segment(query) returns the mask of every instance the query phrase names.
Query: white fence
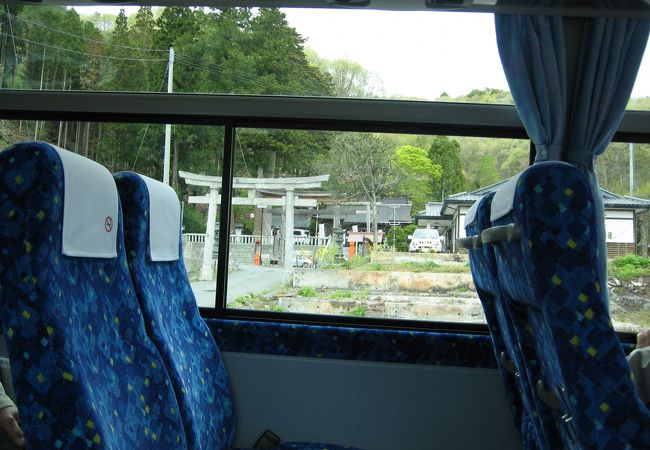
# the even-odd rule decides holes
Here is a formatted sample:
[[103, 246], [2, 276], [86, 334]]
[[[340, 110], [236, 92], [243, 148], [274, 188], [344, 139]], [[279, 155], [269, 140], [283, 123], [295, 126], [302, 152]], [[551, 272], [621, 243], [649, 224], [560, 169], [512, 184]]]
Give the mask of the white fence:
[[[261, 245], [273, 245], [273, 236], [236, 235], [230, 235], [230, 243], [235, 244], [255, 244], [258, 239], [261, 239]], [[331, 237], [314, 237], [294, 236], [294, 245], [315, 246], [328, 246], [331, 240]], [[205, 234], [199, 233], [185, 233], [183, 236], [183, 243], [205, 243]]]
[[205, 241], [205, 234], [203, 233], [184, 233], [182, 236], [183, 243], [204, 243]]
[[273, 236], [265, 236], [243, 235], [230, 235], [230, 244], [255, 244], [260, 239], [262, 245], [273, 245]]

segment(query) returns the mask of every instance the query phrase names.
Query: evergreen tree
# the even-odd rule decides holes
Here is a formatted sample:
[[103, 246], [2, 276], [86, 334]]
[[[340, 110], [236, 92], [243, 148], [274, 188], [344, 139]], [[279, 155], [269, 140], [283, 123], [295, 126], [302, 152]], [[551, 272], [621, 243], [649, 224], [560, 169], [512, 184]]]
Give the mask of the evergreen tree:
[[428, 152], [428, 156], [432, 163], [438, 165], [442, 168], [442, 176], [433, 182], [433, 187], [432, 191], [433, 197], [436, 201], [442, 201], [445, 196], [464, 191], [466, 187], [466, 180], [463, 172], [460, 154], [460, 145], [458, 141], [444, 136], [435, 136]]

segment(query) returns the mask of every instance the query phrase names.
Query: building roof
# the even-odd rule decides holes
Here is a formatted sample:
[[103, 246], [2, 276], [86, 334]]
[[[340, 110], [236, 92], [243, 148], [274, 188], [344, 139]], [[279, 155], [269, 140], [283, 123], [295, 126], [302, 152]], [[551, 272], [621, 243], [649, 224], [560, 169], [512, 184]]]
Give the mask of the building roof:
[[[444, 200], [442, 210], [445, 214], [453, 213], [452, 209], [449, 205], [464, 205], [469, 206], [481, 198], [486, 194], [497, 190], [508, 180], [504, 180], [470, 192], [463, 192], [447, 196]], [[636, 209], [645, 210], [650, 209], [650, 200], [638, 198], [630, 196], [624, 196], [616, 194], [601, 188], [601, 194], [603, 199], [604, 207], [612, 209]]]
[[[394, 223], [399, 225], [412, 223], [411, 212], [412, 205], [407, 199], [401, 198], [385, 198], [378, 201], [377, 210], [378, 214], [377, 221], [380, 224], [390, 225]], [[366, 224], [367, 219], [366, 210], [366, 204], [361, 203], [357, 204], [348, 204], [338, 206], [340, 212], [341, 222], [343, 225]], [[319, 217], [326, 219], [334, 219], [336, 205], [328, 205], [328, 207], [318, 211]], [[371, 214], [370, 220], [373, 220]]]

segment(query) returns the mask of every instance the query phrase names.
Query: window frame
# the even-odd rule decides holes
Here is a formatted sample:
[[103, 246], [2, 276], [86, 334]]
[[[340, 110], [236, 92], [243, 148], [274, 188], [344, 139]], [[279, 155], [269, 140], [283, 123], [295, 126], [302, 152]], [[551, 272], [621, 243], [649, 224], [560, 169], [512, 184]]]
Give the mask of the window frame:
[[[248, 321], [265, 321], [317, 325], [478, 334], [490, 334], [486, 324], [355, 317], [245, 310], [226, 307], [229, 247], [229, 232], [236, 132], [237, 128], [265, 128], [394, 133], [529, 139], [513, 105], [500, 105], [438, 102], [310, 97], [205, 94], [97, 92], [18, 90], [2, 89], [0, 93], [0, 120], [53, 120], [58, 121], [167, 123], [224, 126], [222, 199], [227, 199], [220, 207], [220, 226], [215, 303], [215, 308], [199, 308], [202, 317]], [[650, 143], [650, 111], [627, 111], [612, 141]], [[633, 342], [636, 337], [633, 333], [618, 332], [623, 342]], [[531, 142], [531, 153], [535, 150]]]

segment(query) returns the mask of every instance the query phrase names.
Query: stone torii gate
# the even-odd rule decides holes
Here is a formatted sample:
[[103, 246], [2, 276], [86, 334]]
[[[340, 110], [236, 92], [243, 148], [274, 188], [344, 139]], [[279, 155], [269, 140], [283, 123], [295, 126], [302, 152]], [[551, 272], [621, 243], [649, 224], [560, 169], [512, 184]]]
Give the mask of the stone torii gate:
[[[293, 178], [251, 178], [233, 177], [233, 189], [248, 189], [248, 197], [232, 197], [232, 205], [246, 205], [263, 207], [270, 206], [284, 206], [286, 219], [284, 225], [284, 258], [285, 272], [287, 279], [293, 271], [293, 248], [294, 208], [298, 206], [303, 207], [317, 207], [317, 201], [312, 199], [300, 199], [295, 196], [295, 191], [321, 188], [323, 182], [329, 180], [329, 175]], [[209, 203], [203, 257], [203, 261], [200, 276], [200, 280], [212, 280], [214, 276], [212, 261], [213, 248], [217, 208], [221, 200], [219, 192], [222, 186], [222, 178], [218, 176], [203, 175], [179, 171], [179, 175], [188, 185], [209, 187], [209, 196], [190, 197], [190, 203]], [[270, 189], [285, 192], [285, 196], [281, 198], [265, 198], [255, 197], [258, 189]]]

